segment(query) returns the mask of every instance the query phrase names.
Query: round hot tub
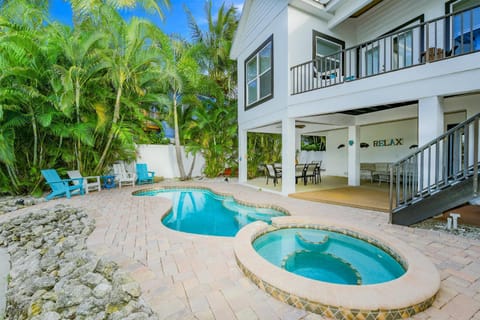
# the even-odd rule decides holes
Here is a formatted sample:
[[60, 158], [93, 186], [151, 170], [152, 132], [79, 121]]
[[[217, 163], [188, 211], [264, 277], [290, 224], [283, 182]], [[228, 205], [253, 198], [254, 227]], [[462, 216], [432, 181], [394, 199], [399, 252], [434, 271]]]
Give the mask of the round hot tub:
[[407, 317], [424, 310], [432, 304], [440, 285], [440, 277], [438, 271], [428, 259], [413, 248], [398, 240], [387, 236], [378, 236], [374, 230], [361, 230], [353, 226], [326, 224], [313, 218], [289, 217], [273, 218], [271, 226], [261, 222], [256, 222], [242, 228], [235, 238], [235, 253], [238, 264], [244, 273], [258, 286], [279, 300], [299, 308], [337, 319], [378, 318], [399, 319]]

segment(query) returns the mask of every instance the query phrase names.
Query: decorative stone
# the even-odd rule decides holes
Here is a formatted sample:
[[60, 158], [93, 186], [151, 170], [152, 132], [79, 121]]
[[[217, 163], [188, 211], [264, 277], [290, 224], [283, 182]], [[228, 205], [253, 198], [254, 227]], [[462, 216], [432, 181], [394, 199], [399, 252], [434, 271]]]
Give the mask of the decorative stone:
[[85, 274], [81, 277], [82, 284], [83, 283], [92, 288], [97, 286], [100, 284], [107, 282], [107, 281], [101, 274], [90, 272], [89, 272]]
[[54, 276], [48, 275], [46, 276], [45, 276], [34, 279], [33, 284], [33, 288], [34, 286], [35, 290], [44, 289], [49, 289], [53, 288], [56, 282], [56, 278]]
[[100, 283], [93, 289], [93, 293], [94, 297], [101, 299], [106, 297], [111, 291], [112, 290], [112, 286], [110, 284], [106, 283]]
[[66, 285], [57, 293], [58, 297], [57, 302], [57, 306], [59, 309], [71, 307], [79, 304], [85, 299], [91, 295], [91, 289], [84, 285]]
[[95, 225], [85, 212], [58, 204], [54, 209], [44, 209], [17, 217], [0, 224], [0, 245], [7, 245], [11, 263], [10, 278], [7, 295], [6, 319], [25, 319], [42, 320], [75, 319], [97, 320], [104, 319], [157, 319], [153, 311], [140, 300], [141, 288], [129, 275], [118, 270], [118, 266], [115, 262], [102, 259], [86, 249], [86, 238], [94, 229]]

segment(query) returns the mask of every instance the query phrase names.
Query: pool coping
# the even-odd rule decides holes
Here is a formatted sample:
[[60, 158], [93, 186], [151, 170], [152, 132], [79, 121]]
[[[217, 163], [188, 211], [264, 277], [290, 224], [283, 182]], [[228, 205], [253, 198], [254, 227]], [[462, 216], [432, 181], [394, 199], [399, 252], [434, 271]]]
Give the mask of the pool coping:
[[[411, 316], [426, 309], [431, 306], [440, 287], [440, 274], [431, 261], [418, 251], [401, 241], [390, 236], [375, 234], [375, 229], [359, 228], [355, 225], [341, 224], [337, 221], [330, 221], [313, 217], [288, 216], [273, 218], [271, 226], [263, 222], [254, 222], [241, 229], [237, 234], [234, 240], [234, 250], [237, 263], [245, 275], [259, 287], [281, 301], [302, 309], [320, 314], [327, 317], [338, 319], [363, 319], [367, 318], [382, 319], [399, 319]], [[381, 243], [383, 248], [390, 248], [390, 252], [394, 254], [407, 269], [406, 273], [397, 279], [385, 283], [359, 286], [334, 284], [313, 280], [293, 274], [272, 264], [258, 254], [254, 249], [252, 244], [255, 239], [266, 232], [278, 229], [293, 227], [305, 227], [327, 229], [343, 230], [347, 233], [360, 234], [364, 240], [375, 243]]]

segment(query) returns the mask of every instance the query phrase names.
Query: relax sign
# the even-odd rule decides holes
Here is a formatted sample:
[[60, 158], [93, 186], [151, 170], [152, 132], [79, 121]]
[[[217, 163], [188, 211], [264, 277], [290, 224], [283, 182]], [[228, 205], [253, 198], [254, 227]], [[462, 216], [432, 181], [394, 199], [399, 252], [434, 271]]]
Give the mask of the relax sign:
[[392, 139], [374, 140], [373, 143], [373, 147], [381, 147], [392, 146], [396, 146], [403, 145], [403, 138], [390, 138]]

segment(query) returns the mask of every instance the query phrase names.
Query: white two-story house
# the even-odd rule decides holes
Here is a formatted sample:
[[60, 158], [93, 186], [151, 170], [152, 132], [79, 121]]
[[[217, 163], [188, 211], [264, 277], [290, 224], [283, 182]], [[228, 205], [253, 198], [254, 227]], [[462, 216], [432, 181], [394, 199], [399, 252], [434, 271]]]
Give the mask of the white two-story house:
[[238, 72], [239, 183], [247, 183], [247, 132], [282, 133], [282, 193], [286, 195], [295, 192], [295, 158], [302, 135], [326, 136], [326, 149], [322, 163], [327, 175], [348, 176], [348, 185], [360, 185], [360, 163], [395, 162], [416, 148], [443, 134], [446, 130], [480, 112], [480, 0], [246, 0], [230, 56], [238, 62]]

